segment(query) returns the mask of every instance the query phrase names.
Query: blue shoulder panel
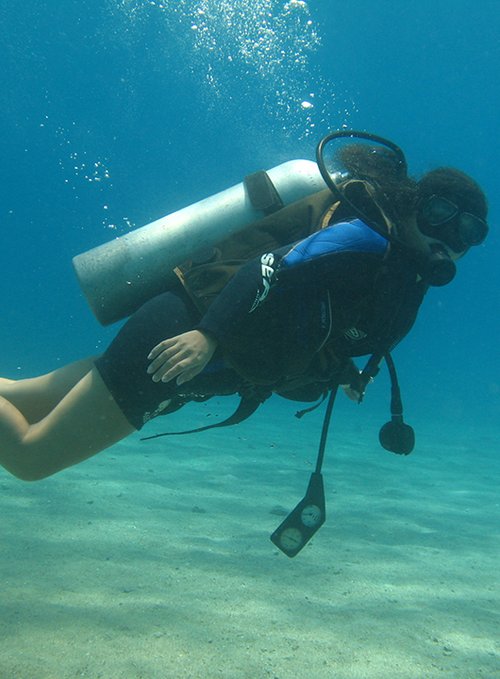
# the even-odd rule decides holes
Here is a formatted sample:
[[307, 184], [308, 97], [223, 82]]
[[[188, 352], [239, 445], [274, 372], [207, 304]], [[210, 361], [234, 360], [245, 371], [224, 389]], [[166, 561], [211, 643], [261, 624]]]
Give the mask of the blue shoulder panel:
[[323, 256], [340, 252], [378, 253], [383, 254], [386, 250], [389, 241], [359, 219], [348, 222], [341, 222], [325, 228], [313, 234], [297, 244], [282, 260], [282, 264], [286, 267], [292, 267]]

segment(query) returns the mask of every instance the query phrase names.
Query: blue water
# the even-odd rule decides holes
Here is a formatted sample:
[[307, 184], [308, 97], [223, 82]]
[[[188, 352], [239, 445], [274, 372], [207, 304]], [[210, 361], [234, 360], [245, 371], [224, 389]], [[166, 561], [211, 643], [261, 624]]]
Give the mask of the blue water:
[[[116, 330], [101, 328], [86, 306], [71, 267], [72, 256], [240, 181], [245, 174], [295, 158], [313, 158], [316, 141], [330, 130], [345, 127], [365, 130], [389, 137], [403, 148], [415, 175], [438, 165], [455, 165], [474, 176], [489, 197], [491, 236], [460, 263], [457, 278], [449, 287], [431, 290], [413, 331], [396, 352], [408, 417], [429, 434], [435, 431], [462, 455], [481, 455], [480, 441], [491, 461], [491, 475], [499, 475], [500, 460], [491, 453], [500, 423], [499, 315], [500, 183], [498, 134], [500, 47], [497, 28], [499, 8], [497, 0], [427, 0], [397, 3], [392, 0], [320, 0], [280, 2], [276, 0], [79, 0], [27, 0], [0, 6], [1, 51], [0, 220], [2, 227], [0, 298], [2, 302], [0, 374], [18, 378], [40, 373], [79, 357], [101, 351]], [[386, 417], [388, 396], [383, 375], [366, 406], [368, 417]]]

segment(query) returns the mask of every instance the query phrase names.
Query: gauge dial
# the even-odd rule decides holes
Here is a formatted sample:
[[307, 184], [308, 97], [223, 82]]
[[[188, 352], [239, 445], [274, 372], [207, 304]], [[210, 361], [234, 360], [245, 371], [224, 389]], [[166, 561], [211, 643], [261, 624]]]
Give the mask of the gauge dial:
[[285, 551], [290, 551], [298, 549], [302, 545], [303, 541], [303, 536], [299, 529], [293, 527], [289, 527], [284, 529], [279, 538], [281, 546]]
[[307, 527], [312, 528], [318, 525], [322, 518], [322, 510], [316, 505], [313, 504], [305, 506], [301, 513], [301, 520], [303, 524]]

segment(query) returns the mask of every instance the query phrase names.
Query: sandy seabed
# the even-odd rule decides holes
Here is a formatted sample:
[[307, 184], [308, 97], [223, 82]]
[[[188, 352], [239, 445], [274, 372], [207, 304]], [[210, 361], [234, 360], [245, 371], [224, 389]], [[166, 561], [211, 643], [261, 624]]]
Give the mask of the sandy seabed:
[[[314, 414], [306, 425], [277, 411], [275, 418], [259, 414], [237, 428], [141, 443], [138, 434], [86, 463], [37, 484], [26, 484], [0, 473], [1, 598], [0, 603], [0, 679], [67, 679], [77, 677], [112, 679], [434, 679], [493, 679], [500, 676], [500, 555], [497, 436], [484, 434], [467, 443], [467, 436], [427, 430], [416, 452], [405, 459], [379, 449], [374, 427], [357, 423], [335, 432], [324, 471], [328, 511], [327, 522], [300, 555], [291, 560], [279, 552], [268, 537], [302, 496], [314, 465], [320, 421]], [[149, 425], [148, 434], [171, 426], [166, 420]]]

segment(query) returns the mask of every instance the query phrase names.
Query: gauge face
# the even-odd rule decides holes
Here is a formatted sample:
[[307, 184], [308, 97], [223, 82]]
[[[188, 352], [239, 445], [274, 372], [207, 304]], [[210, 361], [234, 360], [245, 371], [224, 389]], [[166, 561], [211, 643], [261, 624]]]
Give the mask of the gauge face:
[[285, 551], [291, 551], [297, 549], [301, 546], [303, 542], [303, 538], [302, 534], [299, 529], [293, 527], [289, 527], [284, 530], [281, 534], [279, 539], [282, 547]]
[[322, 514], [321, 510], [317, 505], [312, 504], [305, 506], [301, 513], [301, 520], [303, 524], [307, 527], [312, 528], [318, 525], [322, 518]]

